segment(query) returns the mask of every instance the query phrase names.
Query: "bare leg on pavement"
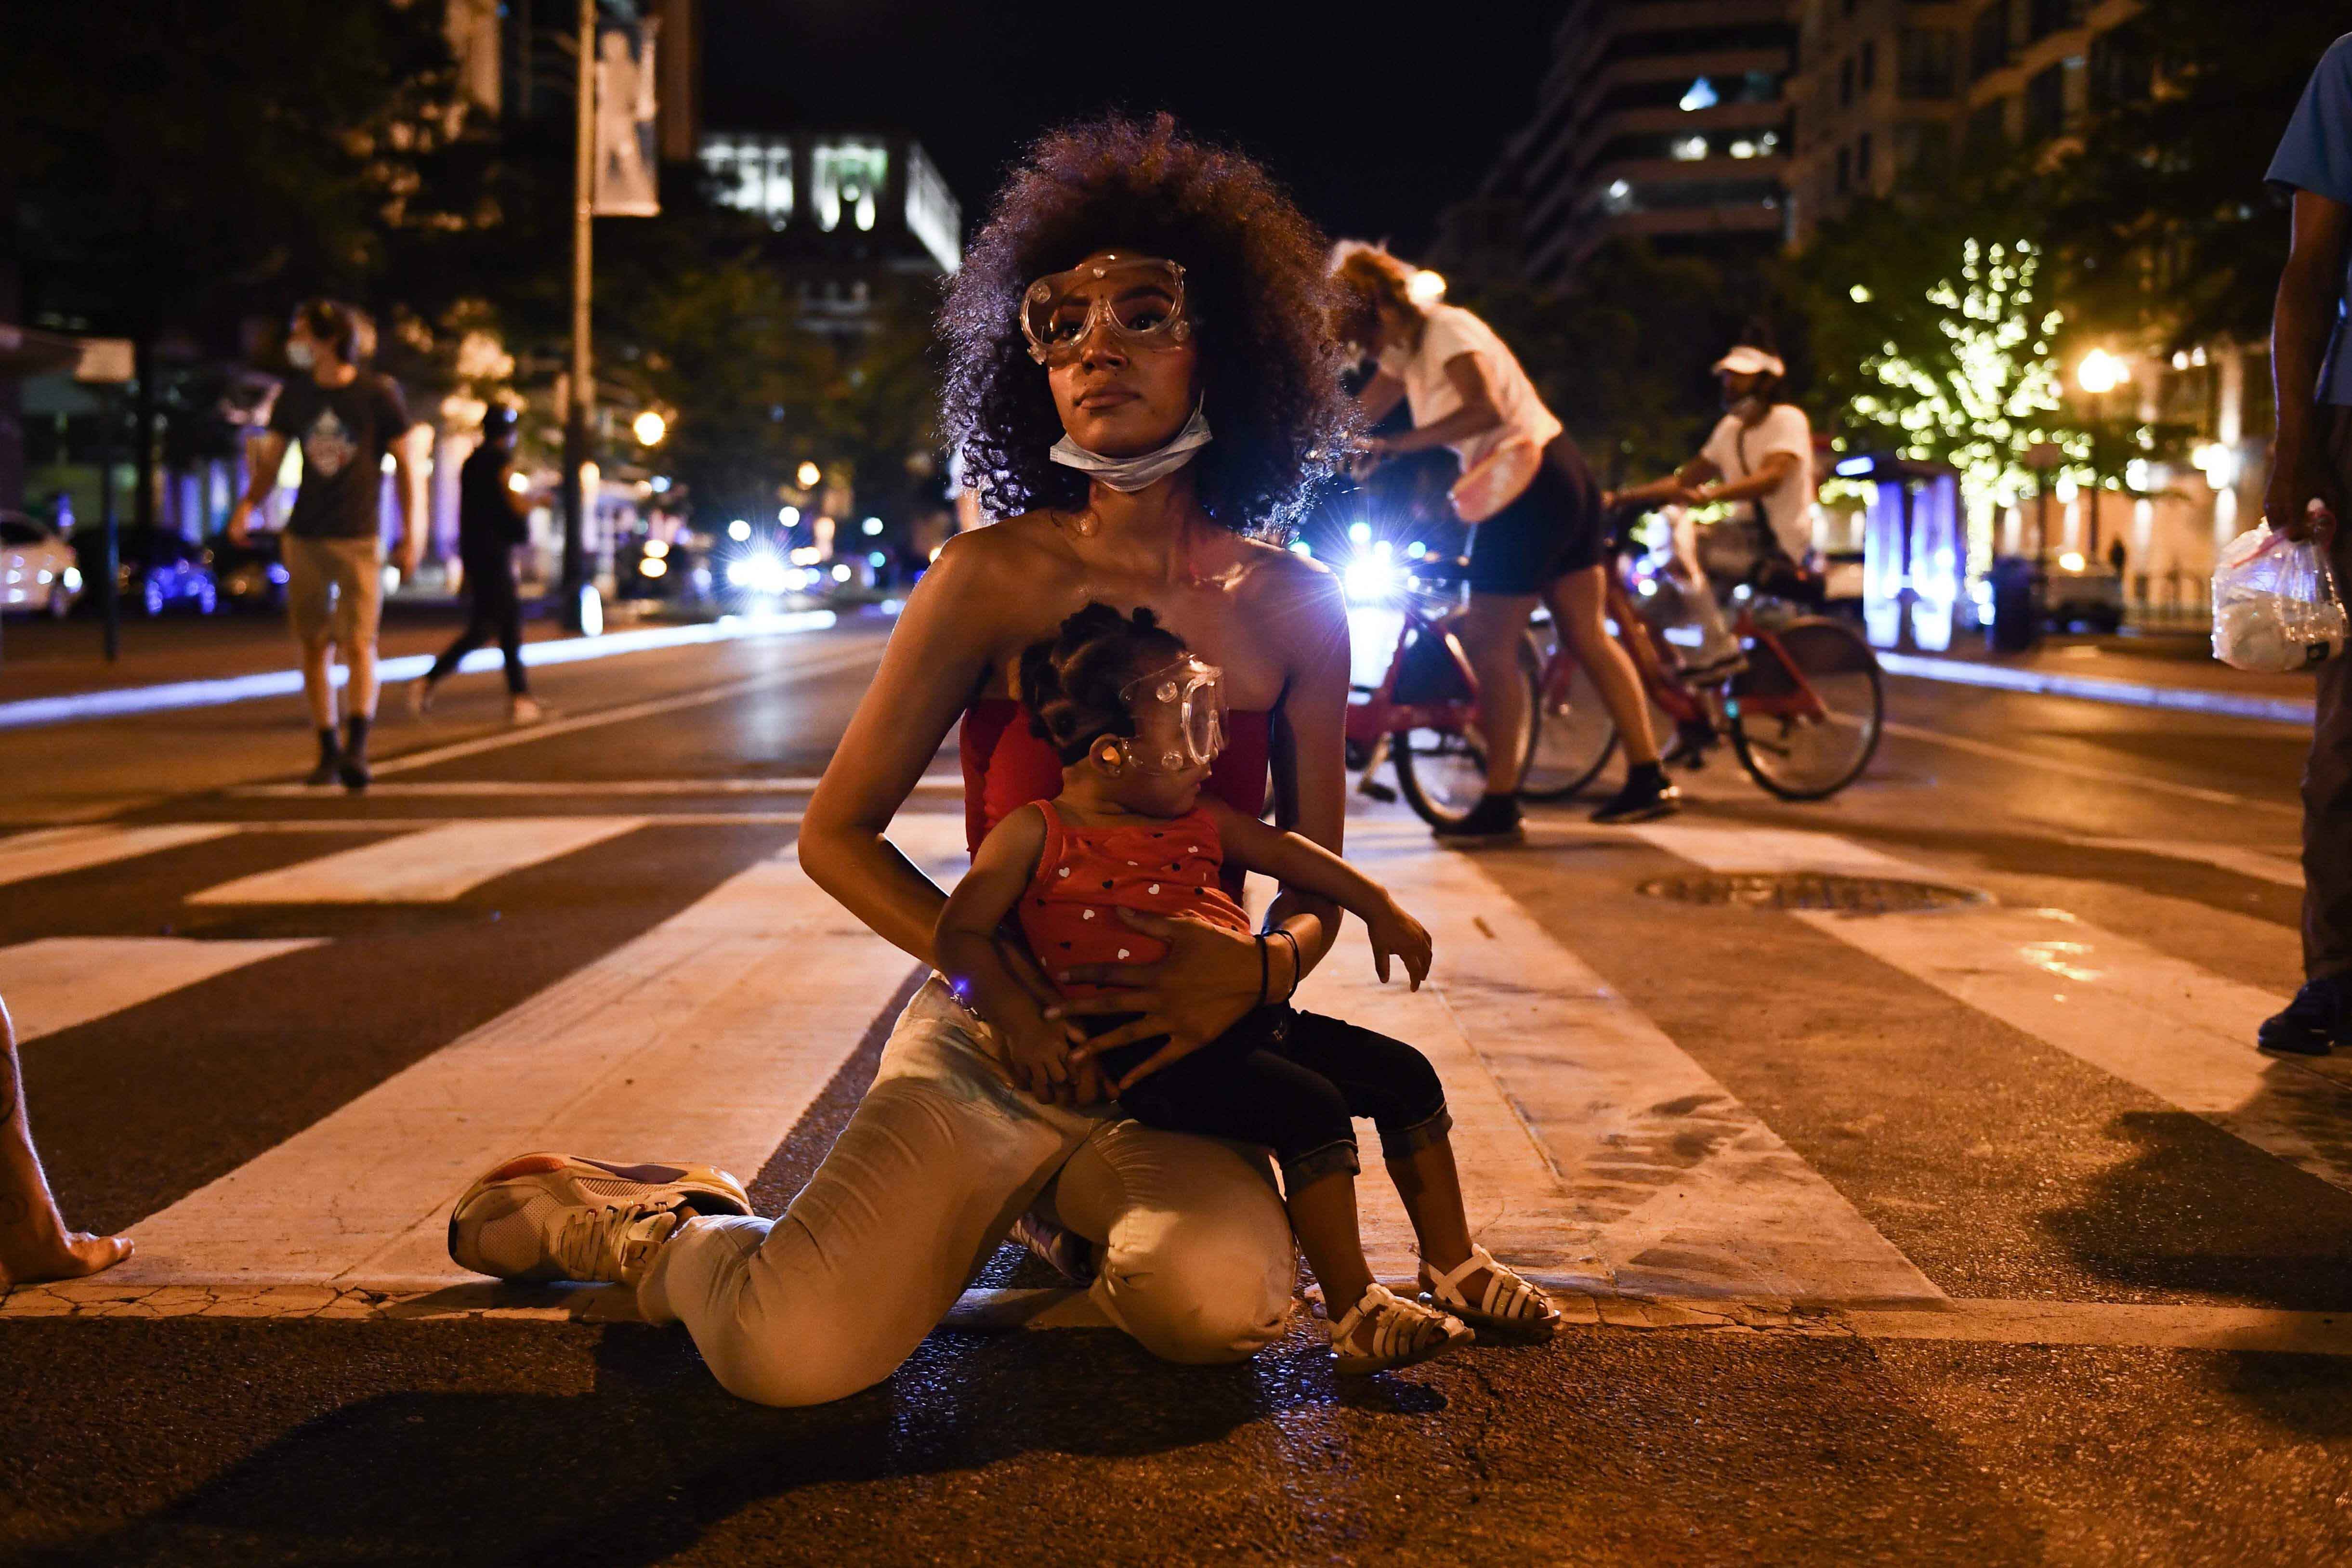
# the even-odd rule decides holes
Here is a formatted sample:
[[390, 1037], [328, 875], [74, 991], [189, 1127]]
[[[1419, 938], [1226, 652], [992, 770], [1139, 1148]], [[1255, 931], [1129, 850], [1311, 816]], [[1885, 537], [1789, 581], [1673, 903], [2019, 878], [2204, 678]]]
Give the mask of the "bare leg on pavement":
[[103, 1271], [131, 1256], [134, 1245], [128, 1236], [105, 1237], [68, 1230], [48, 1187], [31, 1139], [12, 1020], [0, 1002], [0, 1289], [38, 1281], [79, 1278]]

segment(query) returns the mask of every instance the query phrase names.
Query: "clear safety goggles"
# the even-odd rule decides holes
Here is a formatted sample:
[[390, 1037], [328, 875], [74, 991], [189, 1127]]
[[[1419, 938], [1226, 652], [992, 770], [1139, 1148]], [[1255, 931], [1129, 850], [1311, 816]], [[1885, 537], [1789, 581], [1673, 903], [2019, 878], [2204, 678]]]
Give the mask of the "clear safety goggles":
[[1189, 656], [1137, 678], [1121, 688], [1120, 698], [1142, 727], [1142, 709], [1162, 710], [1173, 717], [1173, 745], [1162, 747], [1155, 758], [1144, 754], [1145, 742], [1138, 738], [1120, 738], [1121, 755], [1129, 764], [1146, 771], [1174, 773], [1212, 765], [1225, 743], [1225, 706], [1221, 669]]
[[1187, 316], [1182, 266], [1170, 260], [1111, 254], [1075, 268], [1038, 279], [1024, 293], [1020, 320], [1033, 359], [1043, 365], [1058, 366], [1076, 359], [1082, 344], [1099, 328], [1112, 344], [1133, 352], [1173, 348], [1190, 340], [1192, 323]]

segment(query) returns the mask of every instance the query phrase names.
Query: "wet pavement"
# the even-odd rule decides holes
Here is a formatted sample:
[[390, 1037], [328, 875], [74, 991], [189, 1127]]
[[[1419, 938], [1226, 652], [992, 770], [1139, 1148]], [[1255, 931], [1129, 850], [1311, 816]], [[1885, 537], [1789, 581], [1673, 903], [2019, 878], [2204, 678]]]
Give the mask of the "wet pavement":
[[[1475, 1226], [1560, 1294], [1576, 1322], [1550, 1346], [1488, 1348], [1369, 1381], [1335, 1378], [1310, 1305], [1278, 1344], [1237, 1367], [1169, 1367], [1108, 1329], [937, 1333], [884, 1385], [829, 1406], [765, 1411], [722, 1394], [686, 1338], [585, 1293], [488, 1291], [388, 1229], [294, 1259], [210, 1228], [285, 1150], [324, 1150], [255, 1212], [294, 1235], [336, 1192], [389, 1192], [428, 1230], [443, 1201], [420, 1170], [457, 1130], [391, 1140], [370, 1107], [524, 1040], [561, 1047], [654, 959], [772, 1009], [775, 1043], [729, 1042], [720, 1078], [778, 1111], [743, 1171], [763, 1212], [781, 1212], [848, 1117], [912, 966], [849, 946], [850, 998], [765, 950], [728, 961], [688, 925], [730, 896], [804, 900], [784, 875], [799, 808], [867, 679], [881, 624], [549, 669], [541, 686], [572, 728], [505, 732], [494, 677], [467, 677], [425, 727], [387, 712], [382, 786], [364, 800], [286, 789], [309, 745], [291, 701], [1, 735], [0, 995], [44, 1025], [24, 1048], [28, 1104], [69, 1214], [154, 1239], [126, 1282], [0, 1298], [0, 1561], [121, 1563], [1352, 1562], [1927, 1563], [2342, 1562], [2352, 1531], [2352, 1069], [2255, 1056], [2252, 1025], [2295, 984], [2297, 733], [2285, 726], [1896, 680], [1890, 736], [1864, 781], [1821, 806], [1774, 803], [1722, 758], [1689, 780], [1693, 810], [1649, 831], [1592, 831], [1573, 808], [1540, 809], [1525, 847], [1471, 857], [1438, 852], [1398, 810], [1356, 800], [1353, 851], [1439, 934], [1434, 992], [1374, 997], [1354, 937], [1316, 977], [1321, 1005], [1405, 1032], [1440, 1061], [1456, 1103]], [[1645, 883], [1743, 873], [1921, 880], [1981, 896], [1929, 913], [1861, 914], [1664, 900]], [[953, 842], [951, 753], [908, 807], [908, 842]], [[694, 1086], [662, 1064], [632, 1102], [652, 1155]], [[519, 1087], [465, 1105], [487, 1144], [553, 1113]], [[1376, 1177], [1364, 1191], [1376, 1265], [1398, 1270], [1397, 1216]], [[1002, 1291], [1052, 1282], [1007, 1249], [972, 1283]], [[694, 1042], [596, 1045], [653, 1068]]]

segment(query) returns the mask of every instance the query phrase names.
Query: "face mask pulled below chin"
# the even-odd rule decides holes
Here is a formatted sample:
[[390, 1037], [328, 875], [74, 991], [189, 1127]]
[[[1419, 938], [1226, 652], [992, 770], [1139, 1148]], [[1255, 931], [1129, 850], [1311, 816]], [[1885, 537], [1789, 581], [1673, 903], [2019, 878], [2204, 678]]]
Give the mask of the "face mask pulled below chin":
[[299, 370], [308, 371], [316, 364], [316, 353], [313, 345], [306, 341], [297, 340], [286, 344], [286, 357], [290, 365]]
[[1191, 462], [1195, 452], [1212, 440], [1212, 433], [1201, 405], [1197, 405], [1189, 421], [1174, 437], [1159, 448], [1130, 457], [1108, 457], [1079, 446], [1066, 434], [1049, 450], [1052, 462], [1080, 470], [1123, 494], [1139, 491]]

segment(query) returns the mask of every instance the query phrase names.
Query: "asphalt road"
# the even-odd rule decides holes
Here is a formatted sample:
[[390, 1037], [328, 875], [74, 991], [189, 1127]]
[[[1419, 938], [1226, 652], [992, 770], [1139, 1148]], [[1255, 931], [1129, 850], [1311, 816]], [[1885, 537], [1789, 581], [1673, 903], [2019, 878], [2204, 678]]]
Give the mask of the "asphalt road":
[[[310, 759], [298, 705], [269, 702], [1, 735], [0, 974], [23, 1030], [28, 1104], [68, 1213], [143, 1241], [122, 1277], [0, 1297], [0, 1562], [257, 1564], [1221, 1562], [2332, 1563], [2352, 1543], [2352, 1063], [2269, 1063], [2248, 1045], [2262, 1010], [2296, 984], [2298, 735], [2287, 727], [1900, 680], [1875, 769], [1833, 802], [1775, 804], [1722, 759], [1690, 780], [1694, 809], [1657, 831], [1593, 831], [1572, 808], [1544, 809], [1525, 848], [1467, 857], [1435, 851], [1400, 809], [1356, 801], [1355, 853], [1424, 913], [1440, 939], [1434, 993], [1374, 996], [1357, 946], [1318, 973], [1320, 1006], [1379, 1019], [1431, 1051], [1454, 1094], [1475, 1224], [1558, 1292], [1578, 1322], [1550, 1346], [1487, 1349], [1353, 1385], [1330, 1375], [1314, 1313], [1248, 1364], [1202, 1370], [1154, 1364], [1112, 1331], [939, 1332], [884, 1385], [815, 1410], [766, 1411], [719, 1392], [683, 1333], [630, 1322], [606, 1293], [489, 1290], [431, 1255], [445, 1201], [434, 1163], [590, 1126], [636, 1140], [613, 1155], [732, 1154], [768, 1213], [787, 1204], [855, 1104], [911, 965], [844, 928], [790, 868], [796, 814], [870, 673], [885, 622], [550, 668], [535, 676], [559, 722], [509, 733], [494, 677], [469, 677], [423, 726], [386, 704], [379, 787], [362, 800], [288, 787]], [[1689, 904], [1643, 892], [1716, 871], [1838, 871], [1981, 894], [1942, 914], [1841, 915]], [[951, 851], [958, 796], [943, 779], [910, 802], [906, 842]], [[1376, 1266], [1406, 1267], [1376, 1179], [1365, 1190]], [[999, 1291], [1048, 1282], [1008, 1249], [973, 1284]]]

